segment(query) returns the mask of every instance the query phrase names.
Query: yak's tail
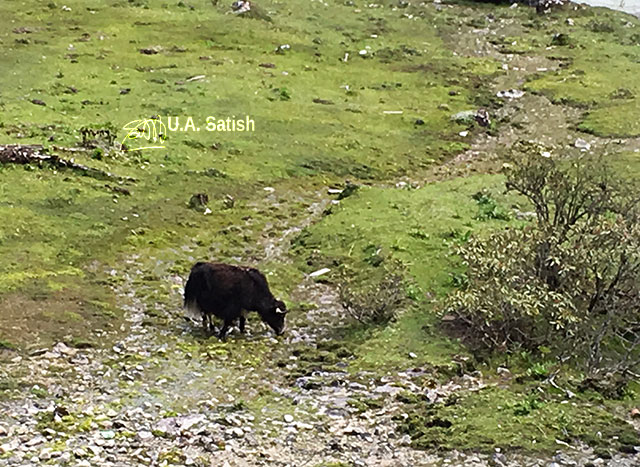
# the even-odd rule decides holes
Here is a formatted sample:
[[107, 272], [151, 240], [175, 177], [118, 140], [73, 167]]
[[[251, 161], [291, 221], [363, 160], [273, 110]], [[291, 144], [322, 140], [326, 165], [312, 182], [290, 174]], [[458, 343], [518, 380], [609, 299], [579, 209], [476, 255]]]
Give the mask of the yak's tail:
[[192, 269], [189, 277], [185, 286], [183, 306], [186, 312], [186, 316], [187, 316], [195, 320], [201, 319], [204, 313], [198, 303], [198, 296], [207, 290], [207, 284], [203, 274], [198, 267], [201, 263], [197, 263]]

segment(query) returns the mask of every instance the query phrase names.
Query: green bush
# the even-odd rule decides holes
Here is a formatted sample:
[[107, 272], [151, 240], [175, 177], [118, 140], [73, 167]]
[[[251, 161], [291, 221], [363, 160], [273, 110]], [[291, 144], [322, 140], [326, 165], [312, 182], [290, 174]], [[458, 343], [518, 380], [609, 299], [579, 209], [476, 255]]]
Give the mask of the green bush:
[[364, 324], [385, 324], [395, 319], [399, 311], [406, 307], [410, 299], [410, 295], [415, 294], [415, 289], [405, 281], [401, 270], [394, 266], [386, 266], [382, 278], [379, 280], [357, 285], [347, 276], [343, 276], [340, 283], [339, 292], [342, 305], [345, 310], [351, 317]]
[[474, 238], [457, 250], [467, 268], [466, 281], [459, 281], [460, 289], [449, 297], [445, 310], [464, 325], [470, 343], [492, 350], [524, 349], [535, 352], [544, 347], [563, 360], [573, 360], [592, 378], [612, 374], [631, 375], [640, 368], [640, 191], [630, 182], [614, 177], [609, 167], [601, 158], [585, 156], [572, 160], [559, 160], [543, 156], [544, 149], [530, 143], [520, 143], [507, 162], [507, 188], [527, 197], [536, 212], [536, 222], [529, 226], [504, 230], [484, 239]]

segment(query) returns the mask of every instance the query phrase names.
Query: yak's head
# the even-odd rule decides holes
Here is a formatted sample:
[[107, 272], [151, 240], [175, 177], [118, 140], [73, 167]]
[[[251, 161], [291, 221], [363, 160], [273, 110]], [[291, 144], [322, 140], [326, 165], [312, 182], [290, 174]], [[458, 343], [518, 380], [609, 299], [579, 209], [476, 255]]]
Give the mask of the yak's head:
[[287, 311], [285, 303], [279, 300], [273, 298], [268, 306], [261, 308], [263, 309], [259, 313], [263, 321], [267, 323], [274, 331], [278, 335], [284, 334], [285, 326], [285, 318]]

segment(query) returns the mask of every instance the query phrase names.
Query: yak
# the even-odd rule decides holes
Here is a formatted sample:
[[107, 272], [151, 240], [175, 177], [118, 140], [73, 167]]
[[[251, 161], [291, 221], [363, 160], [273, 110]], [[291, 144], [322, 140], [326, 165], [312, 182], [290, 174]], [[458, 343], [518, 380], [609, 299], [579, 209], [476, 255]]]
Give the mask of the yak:
[[285, 317], [287, 310], [284, 302], [276, 299], [270, 291], [266, 278], [261, 272], [254, 268], [218, 263], [198, 262], [192, 268], [184, 290], [184, 308], [191, 314], [202, 317], [205, 332], [214, 330], [210, 315], [223, 319], [223, 325], [218, 334], [220, 339], [224, 339], [230, 326], [238, 318], [240, 332], [245, 333], [246, 312], [255, 311], [260, 315], [261, 319], [271, 327], [277, 335], [281, 335], [285, 328]]

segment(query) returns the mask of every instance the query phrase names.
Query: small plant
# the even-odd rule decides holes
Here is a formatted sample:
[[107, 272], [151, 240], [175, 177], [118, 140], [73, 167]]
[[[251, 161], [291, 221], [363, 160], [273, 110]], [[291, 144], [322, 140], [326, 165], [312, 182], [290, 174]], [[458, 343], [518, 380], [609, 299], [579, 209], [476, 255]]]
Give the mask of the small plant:
[[538, 396], [532, 393], [523, 400], [515, 405], [513, 412], [515, 416], [523, 416], [528, 415], [544, 406], [543, 402], [539, 400]]
[[291, 94], [289, 90], [287, 88], [283, 87], [278, 89], [277, 90], [280, 100], [286, 101], [291, 99]]
[[368, 264], [374, 267], [380, 266], [384, 261], [384, 256], [381, 254], [382, 250], [381, 248], [373, 244], [369, 244], [363, 251], [365, 255], [364, 261]]
[[528, 376], [536, 380], [543, 380], [549, 377], [550, 373], [549, 368], [549, 363], [542, 363], [536, 362], [529, 367], [526, 372]]
[[94, 148], [94, 149], [91, 155], [92, 158], [98, 160], [102, 160], [104, 152], [105, 151], [101, 148]]
[[384, 324], [395, 319], [399, 311], [406, 306], [409, 299], [405, 281], [400, 271], [386, 268], [384, 276], [380, 281], [364, 285], [356, 286], [352, 280], [343, 276], [339, 290], [342, 306], [349, 315], [358, 321], [365, 324]]
[[476, 218], [480, 220], [486, 220], [490, 219], [503, 220], [507, 221], [511, 219], [511, 214], [497, 203], [495, 199], [488, 192], [483, 190], [473, 195], [472, 198], [477, 201], [481, 211], [477, 214]]

